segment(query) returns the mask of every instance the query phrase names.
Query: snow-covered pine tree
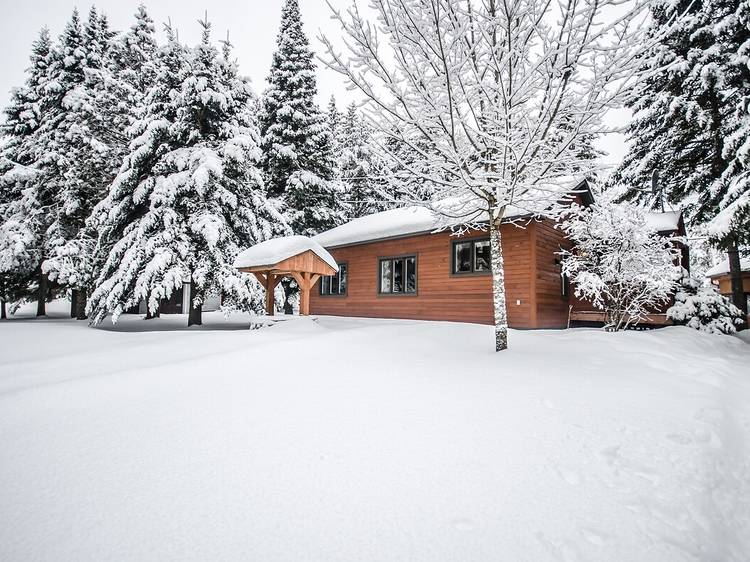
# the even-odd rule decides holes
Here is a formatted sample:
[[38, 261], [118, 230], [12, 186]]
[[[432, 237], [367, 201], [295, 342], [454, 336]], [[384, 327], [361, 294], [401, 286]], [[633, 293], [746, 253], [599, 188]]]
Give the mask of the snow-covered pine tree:
[[6, 140], [0, 148], [0, 274], [4, 288], [3, 301], [30, 297], [35, 292], [38, 316], [45, 316], [48, 293], [47, 277], [42, 271], [41, 265], [48, 250], [47, 231], [54, 215], [54, 186], [46, 181], [44, 170], [46, 154], [38, 147], [38, 132], [41, 123], [47, 119], [49, 90], [52, 85], [47, 78], [52, 51], [51, 41], [47, 29], [43, 28], [33, 46], [25, 85], [13, 92], [10, 106], [5, 110], [6, 118], [1, 130]]
[[89, 305], [93, 322], [100, 322], [111, 313], [115, 322], [118, 316], [144, 298], [152, 312], [188, 279], [191, 283], [189, 325], [201, 323], [201, 304], [208, 293], [220, 292], [224, 306], [261, 311], [264, 302], [257, 281], [231, 267], [236, 254], [243, 248], [273, 236], [288, 232], [274, 202], [266, 198], [260, 165], [259, 135], [253, 113], [255, 98], [248, 80], [238, 75], [236, 63], [229, 59], [229, 43], [225, 42], [223, 59], [210, 42], [210, 24], [204, 20], [201, 44], [191, 49], [182, 46], [169, 28], [167, 43], [157, 53], [158, 70], [154, 86], [147, 95], [145, 116], [133, 125], [130, 149], [106, 199], [96, 208], [93, 219], [106, 242], [112, 243]]
[[372, 138], [372, 130], [359, 113], [356, 105], [353, 101], [348, 107], [341, 121], [340, 130], [340, 146], [338, 150], [337, 167], [340, 179], [345, 190], [347, 218], [351, 219], [361, 217], [385, 209], [388, 197], [382, 177], [385, 173], [385, 167], [382, 160], [374, 150]]
[[113, 36], [105, 17], [92, 8], [83, 27], [75, 11], [63, 34], [49, 67], [50, 93], [48, 119], [42, 123], [38, 132], [39, 148], [45, 156], [45, 180], [55, 187], [55, 212], [48, 232], [49, 250], [42, 267], [51, 279], [72, 288], [76, 317], [85, 318], [86, 295], [95, 276], [95, 265], [92, 259], [97, 234], [86, 227], [86, 221], [96, 203], [102, 199], [117, 170], [124, 146], [122, 109], [107, 68], [110, 44]]
[[[682, 208], [692, 224], [714, 222], [715, 242], [727, 251], [737, 268], [734, 275], [736, 291], [735, 305], [746, 308], [740, 282], [738, 248], [742, 243], [742, 233], [749, 231], [747, 181], [750, 125], [747, 112], [750, 89], [750, 69], [748, 65], [750, 46], [749, 8], [747, 0], [705, 0], [694, 2], [661, 2], [654, 5], [651, 35], [661, 39], [642, 59], [645, 67], [661, 70], [640, 86], [631, 108], [636, 115], [628, 131], [631, 148], [622, 165], [612, 177], [611, 184], [627, 186], [622, 195], [624, 199], [644, 201], [657, 208], [663, 199]], [[650, 179], [656, 172], [660, 178], [655, 194], [648, 189]], [[673, 21], [675, 16], [686, 11], [688, 16]]]
[[[622, 164], [610, 178], [610, 185], [625, 187], [622, 198], [646, 203], [653, 208], [660, 208], [662, 193], [670, 204], [682, 205], [689, 218], [701, 222], [713, 213], [714, 205], [711, 195], [711, 185], [727, 166], [722, 156], [723, 149], [721, 84], [715, 71], [721, 62], [716, 60], [715, 37], [704, 29], [710, 16], [711, 2], [681, 0], [676, 3], [658, 2], [652, 8], [653, 23], [649, 32], [651, 37], [662, 36], [643, 57], [643, 67], [662, 69], [638, 86], [639, 95], [633, 97], [630, 107], [635, 115], [626, 132], [632, 145]], [[659, 194], [652, 193], [649, 188], [654, 171], [659, 175]], [[676, 15], [687, 12], [686, 16], [673, 21]]]
[[666, 316], [678, 325], [684, 325], [703, 332], [718, 334], [731, 334], [736, 332], [736, 327], [742, 324], [742, 312], [732, 304], [728, 298], [719, 293], [713, 285], [705, 285], [700, 278], [691, 275], [686, 271], [684, 271], [675, 295], [675, 302], [666, 312]]
[[154, 23], [144, 5], [140, 4], [135, 14], [135, 22], [129, 30], [112, 43], [110, 61], [111, 74], [117, 77], [112, 87], [120, 88], [119, 95], [121, 104], [127, 110], [124, 114], [128, 116], [128, 125], [138, 118], [143, 110], [145, 96], [147, 91], [154, 83], [156, 74], [155, 55], [157, 48]]
[[339, 154], [339, 149], [341, 146], [341, 136], [342, 116], [337, 107], [335, 96], [331, 95], [328, 105], [326, 115], [326, 119], [330, 136], [331, 146], [331, 150], [334, 155]]
[[316, 85], [315, 68], [308, 40], [303, 30], [298, 0], [286, 0], [282, 9], [281, 24], [277, 39], [277, 49], [273, 56], [271, 70], [268, 78], [269, 86], [263, 94], [260, 115], [263, 156], [263, 167], [269, 191], [272, 195], [283, 198], [287, 219], [296, 234], [311, 235], [337, 225], [342, 219], [337, 184], [334, 180], [334, 166], [330, 135], [325, 117], [315, 103]]
[[726, 81], [730, 95], [731, 103], [726, 128], [729, 132], [724, 141], [724, 156], [727, 161], [727, 167], [714, 189], [718, 199], [719, 212], [709, 223], [708, 230], [717, 246], [727, 251], [729, 260], [733, 303], [742, 311], [742, 327], [746, 327], [744, 320], [747, 316], [748, 310], [742, 282], [740, 252], [743, 247], [750, 254], [750, 0], [728, 3], [736, 9], [725, 8], [726, 17], [712, 28], [724, 44], [728, 45], [727, 52], [733, 63], [726, 74]]

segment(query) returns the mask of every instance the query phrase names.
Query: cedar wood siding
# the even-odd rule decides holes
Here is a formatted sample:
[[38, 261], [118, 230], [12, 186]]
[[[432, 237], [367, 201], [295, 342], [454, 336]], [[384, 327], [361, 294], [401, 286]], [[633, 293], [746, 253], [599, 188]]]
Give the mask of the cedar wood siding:
[[[487, 237], [489, 233], [475, 232], [459, 237], [444, 233], [423, 234], [346, 246], [327, 248], [338, 263], [346, 263], [348, 268], [348, 286], [346, 296], [320, 296], [320, 281], [311, 290], [310, 309], [311, 314], [473, 322], [485, 324], [493, 324], [491, 276], [487, 274], [453, 275], [451, 271], [452, 243], [456, 240]], [[558, 233], [551, 224], [533, 222], [522, 227], [506, 224], [501, 227], [505, 269], [505, 283], [509, 326], [514, 328], [565, 327], [567, 320], [567, 301], [561, 298], [559, 271], [554, 264], [555, 252], [559, 251]], [[417, 295], [378, 295], [379, 258], [395, 257], [416, 254], [417, 262]]]
[[546, 219], [533, 224], [533, 233], [535, 253], [536, 271], [535, 279], [536, 309], [537, 317], [533, 327], [542, 328], [564, 328], [568, 325], [569, 308], [570, 302], [568, 297], [564, 297], [562, 293], [562, 281], [559, 251], [563, 248], [570, 249], [572, 245], [559, 228], [555, 228], [555, 222]]

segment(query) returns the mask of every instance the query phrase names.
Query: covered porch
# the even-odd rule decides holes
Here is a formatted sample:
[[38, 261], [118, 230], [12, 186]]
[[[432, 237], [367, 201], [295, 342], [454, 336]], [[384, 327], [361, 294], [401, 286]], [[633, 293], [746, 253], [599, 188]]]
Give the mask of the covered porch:
[[267, 315], [275, 315], [274, 291], [279, 282], [285, 277], [292, 277], [300, 288], [300, 315], [309, 315], [310, 303], [310, 291], [321, 276], [333, 275], [338, 272], [338, 267], [333, 257], [319, 244], [308, 237], [295, 235], [273, 239], [254, 245], [239, 254], [234, 263], [234, 267], [240, 271], [253, 274], [265, 289], [265, 306]]

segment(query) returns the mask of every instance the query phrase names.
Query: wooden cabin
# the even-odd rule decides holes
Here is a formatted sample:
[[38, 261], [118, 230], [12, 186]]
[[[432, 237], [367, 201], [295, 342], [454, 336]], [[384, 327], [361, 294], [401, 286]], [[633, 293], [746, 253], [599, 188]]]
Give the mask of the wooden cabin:
[[[730, 269], [728, 259], [725, 260], [708, 270], [705, 275], [709, 278], [714, 286], [718, 289], [719, 293], [727, 297], [732, 300], [732, 293]], [[750, 258], [745, 258], [740, 261], [741, 276], [744, 295], [746, 299], [748, 312], [750, 309]], [[748, 314], [748, 323], [750, 323], [750, 314]]]
[[[446, 231], [434, 232], [439, 226], [433, 213], [421, 207], [406, 207], [362, 217], [318, 235], [314, 239], [327, 249], [339, 267], [335, 275], [322, 277], [310, 295], [311, 314], [469, 322], [493, 324], [493, 310], [490, 265], [489, 232], [475, 231], [457, 237]], [[511, 328], [564, 328], [570, 325], [577, 313], [583, 313], [583, 321], [601, 321], [585, 314], [595, 312], [592, 306], [573, 298], [571, 288], [561, 272], [559, 251], [572, 245], [550, 219], [537, 219], [512, 211], [501, 227], [505, 272], [505, 281], [508, 321]], [[684, 233], [681, 215], [667, 217], [655, 216], [656, 228], [666, 234]], [[593, 198], [585, 183], [578, 188], [582, 205], [592, 204]]]

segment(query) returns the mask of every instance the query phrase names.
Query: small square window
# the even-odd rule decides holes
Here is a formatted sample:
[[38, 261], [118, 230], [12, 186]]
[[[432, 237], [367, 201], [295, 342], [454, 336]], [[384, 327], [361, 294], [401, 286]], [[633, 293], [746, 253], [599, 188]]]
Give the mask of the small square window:
[[452, 270], [454, 274], [487, 273], [491, 271], [491, 258], [490, 243], [489, 239], [480, 239], [476, 240], [457, 241], [453, 243]]
[[346, 295], [347, 285], [347, 277], [348, 269], [346, 264], [337, 264], [340, 270], [334, 275], [321, 277], [320, 288], [320, 294], [324, 296], [341, 295]]
[[380, 259], [380, 268], [379, 293], [384, 294], [413, 294], [417, 292], [417, 269], [415, 256], [408, 256], [406, 257]]

